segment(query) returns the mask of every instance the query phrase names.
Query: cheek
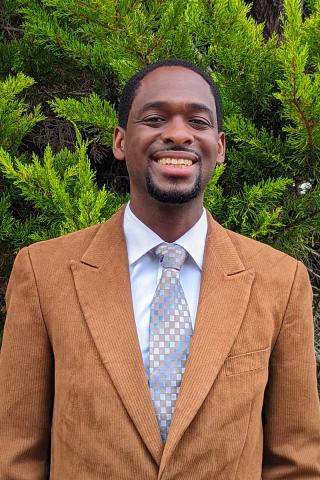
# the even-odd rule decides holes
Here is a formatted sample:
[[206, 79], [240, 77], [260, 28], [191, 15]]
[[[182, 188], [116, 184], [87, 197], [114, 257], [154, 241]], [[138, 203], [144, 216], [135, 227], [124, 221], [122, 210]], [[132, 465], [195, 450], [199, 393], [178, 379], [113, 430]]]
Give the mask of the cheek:
[[202, 157], [202, 161], [201, 168], [202, 172], [205, 177], [211, 178], [213, 171], [215, 167], [218, 153], [218, 148], [217, 144], [212, 142], [212, 141], [208, 140], [207, 142], [203, 142], [201, 151]]
[[215, 167], [218, 154], [218, 147], [217, 143], [212, 141], [212, 139], [208, 139], [207, 142], [203, 142], [202, 147], [202, 154], [203, 158], [202, 167], [202, 172], [204, 176], [208, 179], [210, 179], [213, 173]]
[[206, 138], [205, 138], [202, 145], [203, 145], [203, 151], [204, 155], [208, 157], [210, 159], [215, 161], [216, 158], [218, 153], [218, 145], [216, 141], [211, 136]]
[[128, 149], [135, 152], [146, 153], [151, 145], [156, 141], [157, 131], [153, 129], [149, 128], [148, 129], [144, 126], [136, 126], [136, 128], [128, 130], [127, 139], [129, 138], [131, 140], [127, 140], [127, 143]]

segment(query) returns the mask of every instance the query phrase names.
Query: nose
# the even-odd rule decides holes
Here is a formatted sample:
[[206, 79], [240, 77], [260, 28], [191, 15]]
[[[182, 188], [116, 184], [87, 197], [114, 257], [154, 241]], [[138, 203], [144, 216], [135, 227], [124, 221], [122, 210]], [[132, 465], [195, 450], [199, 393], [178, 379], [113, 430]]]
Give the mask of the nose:
[[192, 144], [194, 139], [192, 130], [190, 126], [186, 123], [184, 119], [179, 117], [175, 117], [168, 121], [165, 126], [162, 132], [161, 136], [164, 143], [172, 143], [176, 145], [188, 145]]

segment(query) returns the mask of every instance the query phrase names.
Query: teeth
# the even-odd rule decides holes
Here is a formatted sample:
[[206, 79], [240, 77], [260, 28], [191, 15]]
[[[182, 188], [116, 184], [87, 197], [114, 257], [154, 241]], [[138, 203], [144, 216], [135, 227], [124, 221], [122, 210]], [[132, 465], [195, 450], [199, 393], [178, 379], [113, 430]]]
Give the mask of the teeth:
[[162, 158], [158, 160], [158, 164], [159, 163], [163, 165], [173, 165], [179, 167], [190, 166], [192, 165], [192, 161], [190, 159], [186, 159], [180, 158], [179, 159], [173, 158]]

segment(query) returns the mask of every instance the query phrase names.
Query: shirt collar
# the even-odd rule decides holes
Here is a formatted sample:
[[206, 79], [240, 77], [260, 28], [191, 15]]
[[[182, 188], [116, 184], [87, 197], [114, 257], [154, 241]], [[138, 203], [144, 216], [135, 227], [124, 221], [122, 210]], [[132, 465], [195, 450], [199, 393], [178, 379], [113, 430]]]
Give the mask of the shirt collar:
[[[159, 236], [136, 217], [130, 208], [130, 203], [128, 203], [125, 209], [124, 216], [124, 233], [127, 245], [129, 266], [131, 265], [152, 249], [164, 241]], [[207, 231], [207, 218], [205, 210], [203, 208], [203, 212], [199, 220], [186, 232], [178, 239], [174, 243], [178, 244], [186, 249], [201, 271], [202, 268]]]

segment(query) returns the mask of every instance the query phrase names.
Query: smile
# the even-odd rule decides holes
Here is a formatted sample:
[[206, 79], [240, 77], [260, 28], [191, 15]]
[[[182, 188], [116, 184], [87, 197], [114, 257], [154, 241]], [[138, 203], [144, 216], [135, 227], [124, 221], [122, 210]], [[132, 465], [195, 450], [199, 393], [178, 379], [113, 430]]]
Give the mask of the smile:
[[178, 168], [182, 168], [192, 166], [193, 163], [192, 160], [185, 158], [172, 158], [168, 157], [166, 158], [161, 158], [157, 160], [157, 164], [158, 163], [162, 165], [166, 165], [173, 166]]

